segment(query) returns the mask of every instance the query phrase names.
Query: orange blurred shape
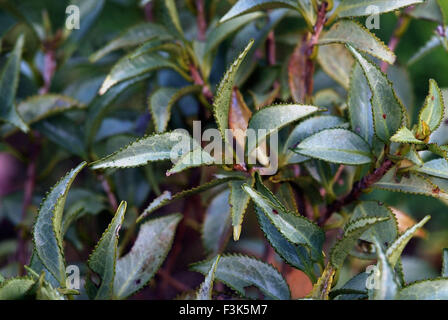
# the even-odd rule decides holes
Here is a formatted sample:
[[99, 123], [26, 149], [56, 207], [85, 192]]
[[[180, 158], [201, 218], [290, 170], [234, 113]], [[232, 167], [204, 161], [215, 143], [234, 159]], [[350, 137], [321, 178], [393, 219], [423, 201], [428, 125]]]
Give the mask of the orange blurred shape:
[[291, 292], [291, 299], [297, 299], [306, 297], [312, 290], [313, 286], [311, 281], [305, 273], [299, 270], [290, 268], [292, 269], [286, 276], [286, 280], [290, 288]]
[[[395, 208], [391, 207], [390, 208], [391, 210], [397, 219], [399, 232], [401, 234], [407, 230], [409, 228], [413, 226], [417, 223], [416, 220], [411, 217], [405, 213]], [[415, 234], [416, 237], [425, 238], [427, 237], [427, 233], [423, 228], [419, 228]]]

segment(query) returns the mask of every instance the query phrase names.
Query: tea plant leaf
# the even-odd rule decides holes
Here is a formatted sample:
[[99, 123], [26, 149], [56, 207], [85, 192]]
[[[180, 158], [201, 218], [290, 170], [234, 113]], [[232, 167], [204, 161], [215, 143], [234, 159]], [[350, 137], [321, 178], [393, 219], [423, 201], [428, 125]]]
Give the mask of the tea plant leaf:
[[[275, 105], [263, 108], [255, 113], [251, 118], [249, 122], [248, 128], [257, 131], [257, 146], [259, 146], [268, 136], [274, 132], [278, 132], [282, 128], [289, 124], [320, 111], [319, 107], [307, 105], [292, 104], [290, 105]], [[248, 146], [247, 150], [247, 154], [250, 154], [256, 146]]]
[[121, 82], [158, 69], [165, 69], [167, 68], [172, 69], [182, 75], [189, 79], [189, 78], [179, 66], [168, 59], [154, 52], [147, 53], [144, 53], [138, 56], [131, 57], [130, 55], [125, 56], [116, 63], [107, 76], [102, 85], [99, 91], [100, 96], [104, 94], [113, 86]]
[[424, 144], [424, 142], [416, 138], [413, 132], [407, 128], [405, 127], [401, 127], [390, 139], [390, 141], [399, 143], [408, 144], [408, 143], [415, 144]]
[[309, 159], [309, 158], [296, 153], [290, 150], [294, 148], [302, 141], [312, 135], [322, 130], [327, 129], [338, 127], [347, 127], [348, 125], [343, 118], [338, 117], [329, 115], [320, 115], [305, 120], [298, 124], [292, 131], [284, 145], [283, 150], [284, 159], [283, 162], [288, 164], [299, 163], [303, 162]]
[[26, 299], [28, 292], [34, 284], [35, 280], [30, 277], [19, 277], [17, 278], [12, 278], [1, 282], [0, 287], [0, 300], [15, 300]]
[[400, 287], [396, 279], [394, 270], [393, 265], [390, 264], [382, 247], [376, 240], [375, 242], [376, 250], [378, 257], [378, 262], [379, 276], [376, 280], [378, 287], [374, 287], [372, 295], [373, 300], [391, 300], [395, 298]]
[[370, 163], [372, 159], [371, 151], [369, 145], [359, 136], [349, 130], [336, 128], [324, 130], [309, 137], [302, 141], [293, 151], [302, 155], [323, 160], [328, 162], [354, 165], [358, 165]]
[[367, 230], [376, 224], [388, 220], [388, 218], [380, 217], [369, 217], [355, 220], [349, 223], [345, 228], [344, 234], [342, 238], [335, 244], [331, 250], [330, 255], [330, 261], [333, 267], [337, 270], [341, 268], [347, 256], [350, 252], [358, 240]]
[[250, 181], [246, 180], [240, 180], [230, 181], [229, 184], [230, 193], [229, 198], [230, 209], [232, 221], [233, 231], [233, 235], [234, 241], [238, 241], [240, 237], [244, 215], [248, 206], [250, 199], [249, 195], [242, 189], [243, 185], [248, 184], [251, 186], [253, 185], [253, 178], [251, 178]]
[[[175, 131], [147, 136], [136, 141], [116, 152], [104, 158], [90, 164], [90, 165], [93, 170], [109, 168], [125, 168], [142, 166], [151, 162], [171, 159], [171, 155], [182, 156], [186, 153], [188, 153], [191, 146], [197, 147], [197, 143], [188, 134], [183, 131]], [[171, 154], [175, 151], [174, 149], [179, 147], [180, 154]]]
[[372, 14], [372, 12], [366, 9], [370, 6], [375, 6], [380, 11], [377, 13], [385, 13], [393, 11], [408, 6], [416, 4], [423, 3], [425, 0], [366, 0], [362, 1], [356, 0], [342, 0], [336, 10], [334, 14], [340, 17], [348, 17], [367, 16]]
[[65, 262], [63, 248], [62, 219], [65, 202], [70, 188], [74, 180], [81, 170], [87, 165], [84, 161], [79, 166], [72, 170], [53, 187], [42, 202], [39, 211], [33, 230], [33, 234], [34, 248], [40, 260], [45, 267], [58, 281], [61, 286], [65, 287], [66, 283]]
[[343, 87], [343, 88], [348, 89], [350, 86], [350, 75], [355, 61], [353, 57], [343, 44], [331, 44], [329, 45], [321, 45], [319, 48], [317, 58], [319, 64], [325, 72], [329, 76]]
[[392, 84], [380, 70], [379, 68], [368, 61], [355, 49], [349, 45], [346, 46], [361, 66], [368, 81], [372, 94], [372, 99], [373, 117], [375, 132], [379, 139], [386, 143], [387, 143], [392, 135], [402, 126], [405, 119], [405, 109], [401, 102], [397, 97], [393, 89]]
[[261, 193], [255, 190], [246, 184], [243, 188], [249, 195], [257, 207], [263, 211], [272, 223], [288, 241], [294, 244], [309, 247], [311, 251], [311, 256], [314, 261], [320, 261], [322, 256], [322, 248], [325, 237], [324, 232], [315, 224], [304, 217], [297, 215], [292, 212], [287, 211], [273, 195], [270, 196], [271, 200]]
[[169, 176], [173, 174], [178, 173], [191, 168], [202, 166], [211, 165], [215, 163], [215, 159], [207, 152], [203, 150], [199, 145], [191, 151], [185, 154], [177, 160], [171, 169], [166, 172], [166, 175]]
[[147, 217], [149, 214], [162, 207], [179, 199], [192, 195], [197, 194], [215, 187], [233, 180], [244, 179], [242, 176], [219, 176], [209, 182], [194, 188], [185, 190], [180, 192], [173, 195], [169, 192], [165, 192], [151, 203], [145, 211], [141, 214], [137, 220], [137, 224], [138, 223]]
[[22, 57], [22, 53], [24, 44], [24, 36], [20, 35], [16, 42], [13, 50], [10, 54], [5, 64], [4, 65], [0, 75], [0, 120], [10, 123], [26, 133], [30, 130], [21, 117], [16, 108], [15, 99], [20, 76], [20, 65]]
[[448, 279], [433, 279], [431, 280], [419, 281], [409, 285], [400, 290], [396, 298], [398, 300], [448, 300]]
[[176, 4], [174, 0], [166, 0], [162, 2], [167, 10], [169, 16], [171, 20], [171, 22], [174, 26], [179, 35], [183, 37], [184, 33], [183, 34], [183, 29], [180, 22], [179, 16], [177, 11]]
[[433, 176], [445, 179], [448, 179], [448, 161], [445, 159], [437, 159], [429, 161], [423, 164], [423, 166], [416, 168], [415, 171]]
[[438, 0], [426, 0], [425, 3], [420, 4], [416, 5], [414, 9], [409, 12], [409, 15], [417, 19], [424, 19], [437, 22], [441, 25], [444, 23], [444, 19], [443, 12], [438, 2]]
[[221, 23], [226, 22], [226, 21], [251, 12], [269, 9], [284, 8], [299, 10], [299, 6], [298, 1], [288, 0], [239, 0], [220, 20]]
[[378, 38], [366, 28], [354, 20], [340, 20], [333, 25], [328, 32], [325, 33], [319, 40], [318, 44], [322, 45], [338, 43], [343, 44], [348, 44], [357, 49], [378, 58], [391, 64], [395, 62], [396, 58], [395, 54]]
[[151, 113], [155, 128], [158, 133], [164, 132], [166, 130], [171, 114], [171, 109], [175, 104], [179, 100], [184, 96], [193, 93], [200, 92], [202, 87], [194, 85], [195, 86], [187, 86], [183, 88], [174, 88], [164, 87], [157, 90], [150, 96], [149, 101], [149, 109]]
[[405, 193], [426, 195], [442, 199], [448, 199], [448, 194], [441, 190], [427, 178], [417, 173], [410, 173], [406, 176], [396, 177], [394, 169], [388, 171], [385, 176], [379, 181], [373, 185], [373, 187], [385, 190]]
[[196, 294], [196, 300], [212, 300], [213, 282], [214, 282], [215, 274], [220, 257], [219, 255], [218, 255], [204, 281], [201, 285]]
[[358, 63], [356, 63], [351, 74], [349, 94], [348, 97], [348, 106], [350, 122], [352, 130], [358, 134], [371, 145], [373, 140], [374, 132], [371, 100], [372, 96], [369, 85], [361, 67]]
[[227, 138], [224, 130], [228, 128], [229, 118], [229, 112], [231, 100], [235, 79], [238, 69], [249, 51], [254, 43], [252, 39], [243, 51], [232, 64], [226, 72], [218, 87], [213, 104], [214, 114], [217, 124], [222, 136], [226, 140]]
[[152, 39], [156, 38], [160, 40], [164, 40], [172, 38], [172, 35], [168, 32], [166, 28], [161, 25], [153, 23], [148, 22], [139, 24], [128, 29], [124, 33], [113, 40], [105, 46], [90, 56], [89, 59], [91, 62], [95, 62], [110, 53], [116, 50], [128, 47], [135, 46]]
[[[220, 259], [215, 274], [215, 279], [219, 280], [243, 296], [245, 296], [245, 287], [254, 286], [258, 288], [269, 298], [283, 300], [291, 298], [289, 288], [283, 277], [275, 268], [270, 265], [251, 257], [240, 255], [223, 255]], [[208, 273], [216, 259], [206, 260], [192, 265], [191, 270], [199, 272], [205, 275]]]
[[130, 296], [145, 286], [155, 274], [162, 264], [171, 248], [177, 226], [182, 219], [182, 215], [178, 214], [174, 214], [148, 221], [141, 225], [137, 238], [130, 252], [117, 260], [113, 289], [115, 299], [124, 299]]
[[427, 216], [419, 222], [407, 230], [396, 240], [390, 245], [386, 252], [387, 258], [390, 264], [394, 267], [398, 261], [405, 247], [418, 230], [418, 229], [422, 228], [431, 217], [432, 216]]
[[432, 36], [428, 42], [423, 46], [413, 55], [411, 57], [407, 62], [408, 66], [409, 66], [415, 63], [428, 54], [443, 44], [443, 40], [438, 34]]
[[104, 232], [88, 259], [88, 267], [99, 276], [101, 280], [99, 284], [91, 284], [96, 286], [93, 298], [101, 300], [112, 298], [114, 290], [114, 279], [116, 275], [117, 249], [119, 235], [119, 231], [123, 223], [127, 205], [127, 203], [123, 201], [120, 205], [115, 214], [115, 215], [107, 228]]
[[235, 18], [230, 21], [225, 21], [210, 29], [208, 33], [207, 32], [206, 42], [204, 50], [208, 55], [219, 46], [218, 45], [226, 39], [232, 34], [251, 22], [265, 16], [265, 14], [258, 12], [254, 12]]
[[203, 245], [206, 251], [214, 255], [220, 253], [225, 247], [229, 238], [231, 226], [231, 218], [229, 200], [229, 195], [230, 191], [226, 189], [213, 198], [206, 210], [205, 219], [202, 230], [202, 239]]
[[421, 133], [423, 132], [422, 124], [423, 122], [428, 126], [430, 131], [433, 132], [439, 127], [444, 117], [444, 110], [445, 108], [442, 93], [437, 84], [434, 80], [430, 79], [429, 82], [429, 94], [425, 100], [425, 104], [421, 110], [419, 115], [418, 128], [418, 132]]

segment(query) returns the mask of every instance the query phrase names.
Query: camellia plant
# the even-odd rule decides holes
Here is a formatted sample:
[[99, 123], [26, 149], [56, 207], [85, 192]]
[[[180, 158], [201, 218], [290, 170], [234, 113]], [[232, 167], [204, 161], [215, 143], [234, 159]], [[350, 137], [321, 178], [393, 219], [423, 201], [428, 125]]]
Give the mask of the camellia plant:
[[[436, 0], [227, 0], [135, 0], [1, 1], [0, 152], [0, 176], [14, 175], [11, 179], [2, 178], [0, 217], [0, 299], [170, 299], [338, 299], [448, 299], [448, 250], [444, 250], [448, 223], [443, 217], [448, 203], [448, 121], [442, 84], [448, 85], [447, 72], [437, 65], [433, 78], [420, 74], [414, 91], [408, 71], [438, 54], [447, 61], [446, 5]], [[419, 49], [407, 49], [402, 62], [397, 46], [405, 45], [414, 22], [430, 30]], [[430, 218], [429, 212], [442, 229], [423, 250], [415, 246], [434, 234], [423, 228]], [[409, 257], [413, 252], [420, 268], [420, 275], [411, 274]], [[417, 214], [406, 203], [416, 196], [423, 205]], [[420, 106], [413, 92], [426, 95]], [[379, 38], [391, 36], [388, 46]], [[432, 272], [430, 265], [441, 267], [442, 271]]]

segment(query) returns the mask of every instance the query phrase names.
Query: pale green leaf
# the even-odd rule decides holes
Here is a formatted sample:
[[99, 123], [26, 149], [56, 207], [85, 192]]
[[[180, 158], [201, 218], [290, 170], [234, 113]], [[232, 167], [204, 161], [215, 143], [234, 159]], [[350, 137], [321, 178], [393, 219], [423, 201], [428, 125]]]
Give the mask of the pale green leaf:
[[350, 252], [361, 236], [370, 228], [379, 223], [387, 220], [389, 218], [379, 217], [368, 217], [355, 220], [346, 225], [343, 237], [339, 241], [335, 243], [330, 253], [330, 262], [337, 270], [341, 268], [347, 256]]
[[183, 29], [181, 24], [176, 6], [175, 0], [165, 0], [162, 2], [166, 8], [172, 24], [173, 24], [177, 32], [182, 36], [183, 36]]
[[409, 16], [410, 15], [415, 18], [420, 19], [426, 19], [428, 20], [438, 22], [441, 26], [444, 22], [444, 18], [442, 10], [438, 2], [440, 0], [426, 0], [425, 3], [420, 4], [415, 6], [415, 8], [409, 12]]
[[88, 267], [100, 277], [100, 283], [96, 286], [94, 294], [92, 298], [103, 300], [112, 298], [114, 290], [114, 279], [116, 274], [117, 248], [120, 228], [123, 223], [127, 205], [124, 200], [120, 205], [112, 220], [95, 247], [88, 260]]
[[348, 103], [349, 116], [352, 130], [358, 134], [371, 145], [372, 145], [374, 133], [371, 99], [372, 96], [369, 85], [361, 67], [357, 62], [353, 69], [350, 82], [350, 87], [348, 97]]
[[429, 93], [425, 101], [425, 104], [421, 110], [419, 115], [418, 130], [420, 132], [422, 132], [422, 120], [428, 125], [431, 132], [435, 131], [438, 128], [444, 117], [444, 113], [445, 109], [443, 97], [442, 93], [437, 84], [433, 79], [430, 79], [429, 84]]
[[298, 1], [292, 0], [238, 0], [238, 2], [221, 18], [220, 22], [222, 23], [226, 21], [251, 12], [269, 9], [284, 8], [299, 10], [301, 9], [299, 6]]
[[19, 114], [16, 108], [15, 100], [20, 74], [20, 66], [24, 42], [24, 36], [20, 35], [14, 47], [2, 69], [0, 77], [0, 120], [10, 123], [26, 133], [30, 130]]
[[415, 63], [428, 54], [440, 46], [442, 46], [444, 39], [442, 39], [439, 35], [435, 34], [430, 39], [427, 43], [423, 46], [409, 59], [408, 64], [409, 66]]
[[213, 198], [206, 210], [205, 219], [202, 230], [202, 240], [205, 250], [209, 253], [215, 255], [221, 252], [225, 247], [230, 236], [231, 222], [231, 218], [229, 200], [229, 195], [230, 191], [226, 189]]
[[448, 179], [448, 161], [445, 159], [436, 159], [425, 163], [420, 167], [415, 168], [414, 170], [418, 172], [445, 179]]
[[405, 112], [404, 107], [401, 102], [397, 97], [393, 89], [392, 84], [376, 65], [373, 64], [368, 61], [355, 49], [348, 45], [349, 49], [362, 68], [370, 86], [372, 94], [372, 100], [373, 118], [375, 133], [379, 139], [387, 144], [390, 138], [404, 123]]
[[[251, 257], [240, 255], [225, 255], [220, 258], [218, 266], [215, 273], [215, 278], [244, 296], [246, 287], [254, 286], [258, 288], [268, 297], [273, 299], [286, 300], [290, 298], [290, 293], [289, 288], [282, 276], [275, 268], [270, 265]], [[191, 266], [191, 269], [206, 275], [213, 265], [215, 259], [197, 263]]]
[[55, 185], [47, 195], [41, 204], [37, 218], [34, 227], [33, 232], [34, 248], [39, 258], [45, 267], [58, 281], [61, 286], [65, 287], [65, 280], [66, 276], [65, 269], [65, 264], [63, 248], [62, 219], [65, 202], [70, 188], [77, 175], [86, 165], [85, 161], [76, 168], [72, 170]]
[[321, 131], [303, 140], [294, 150], [296, 152], [302, 155], [323, 160], [328, 162], [354, 165], [358, 165], [370, 163], [372, 161], [372, 157], [370, 147], [362, 138], [349, 130], [335, 128], [337, 129], [329, 129]]
[[251, 40], [244, 50], [231, 65], [225, 74], [218, 87], [213, 104], [214, 114], [217, 124], [222, 136], [225, 140], [227, 137], [224, 130], [228, 128], [229, 118], [229, 113], [230, 105], [235, 78], [239, 67], [255, 41]]
[[218, 255], [210, 270], [206, 276], [205, 280], [204, 281], [201, 285], [196, 294], [196, 300], [212, 300], [212, 296], [213, 284], [215, 276], [215, 273], [219, 262], [220, 256]]
[[322, 45], [339, 43], [342, 44], [348, 44], [357, 49], [378, 58], [391, 64], [395, 62], [396, 57], [394, 53], [378, 38], [366, 28], [354, 20], [340, 20], [333, 25], [328, 32], [325, 33], [319, 40], [318, 44]]
[[339, 84], [346, 89], [348, 89], [350, 85], [350, 74], [354, 63], [354, 59], [348, 50], [341, 44], [332, 44], [328, 45], [323, 45], [319, 47], [317, 58], [319, 64], [325, 72], [328, 75]]
[[141, 225], [137, 238], [132, 248], [129, 253], [119, 259], [116, 263], [116, 271], [113, 288], [114, 298], [119, 299], [123, 299], [133, 294], [145, 286], [155, 274], [162, 264], [171, 248], [177, 226], [182, 219], [182, 215], [178, 214], [174, 214], [148, 221]]
[[397, 296], [397, 300], [448, 300], [448, 279], [435, 279], [431, 280], [419, 281], [405, 287], [399, 292]]
[[160, 133], [165, 131], [168, 125], [169, 120], [171, 115], [171, 110], [175, 103], [179, 100], [184, 96], [193, 93], [200, 92], [202, 87], [194, 85], [192, 86], [187, 86], [183, 88], [176, 88], [164, 87], [157, 90], [150, 96], [149, 101], [149, 106], [156, 131]]
[[283, 151], [284, 157], [285, 155], [284, 163], [290, 164], [303, 162], [309, 159], [309, 158], [298, 154], [291, 151], [290, 149], [294, 148], [302, 141], [312, 135], [322, 130], [327, 129], [338, 127], [347, 127], [347, 124], [344, 119], [339, 117], [328, 115], [323, 115], [310, 118], [303, 121], [294, 128], [284, 145]]
[[124, 48], [138, 45], [151, 39], [156, 38], [161, 40], [173, 38], [166, 29], [166, 28], [158, 24], [147, 22], [132, 27], [127, 30], [121, 35], [93, 54], [89, 58], [91, 62], [95, 62], [110, 53], [116, 50]]
[[396, 279], [394, 269], [392, 265], [389, 262], [384, 251], [383, 250], [382, 245], [375, 241], [376, 250], [378, 257], [378, 262], [377, 266], [379, 270], [378, 271], [378, 276], [375, 280], [376, 284], [373, 290], [372, 295], [373, 300], [393, 300], [396, 296], [399, 289], [399, 285]]
[[339, 17], [350, 17], [365, 16], [369, 16], [374, 13], [366, 9], [370, 6], [374, 6], [380, 11], [377, 13], [384, 13], [394, 11], [401, 8], [416, 4], [423, 3], [424, 0], [362, 0], [342, 0], [334, 13]]
[[406, 143], [415, 144], [424, 144], [424, 142], [416, 138], [413, 132], [407, 128], [405, 127], [401, 127], [390, 139], [390, 141], [399, 143], [408, 144]]
[[240, 237], [244, 215], [248, 206], [250, 198], [248, 194], [241, 188], [245, 184], [253, 185], [253, 178], [250, 178], [251, 181], [243, 180], [237, 180], [229, 182], [229, 186], [230, 192], [229, 199], [230, 209], [232, 221], [233, 231], [233, 235], [234, 241], [238, 241]]
[[3, 281], [0, 285], [0, 300], [15, 300], [26, 299], [28, 291], [31, 289], [35, 282], [36, 281], [29, 277], [21, 277], [17, 278], [13, 278]]
[[243, 188], [249, 195], [254, 202], [256, 206], [264, 212], [271, 222], [285, 238], [293, 244], [305, 246], [310, 248], [313, 261], [320, 261], [322, 256], [322, 248], [325, 237], [323, 230], [321, 229], [314, 223], [302, 216], [296, 215], [295, 213], [287, 211], [275, 197], [271, 194], [271, 199], [247, 185], [243, 186]]
[[166, 172], [166, 175], [169, 176], [173, 174], [178, 173], [191, 168], [202, 166], [211, 165], [215, 163], [215, 159], [207, 152], [203, 150], [199, 145], [191, 151], [185, 154], [177, 160], [171, 169]]
[[394, 267], [398, 261], [405, 247], [418, 230], [418, 229], [422, 228], [431, 217], [427, 216], [416, 224], [408, 229], [396, 240], [387, 248], [386, 255], [388, 260], [390, 264]]

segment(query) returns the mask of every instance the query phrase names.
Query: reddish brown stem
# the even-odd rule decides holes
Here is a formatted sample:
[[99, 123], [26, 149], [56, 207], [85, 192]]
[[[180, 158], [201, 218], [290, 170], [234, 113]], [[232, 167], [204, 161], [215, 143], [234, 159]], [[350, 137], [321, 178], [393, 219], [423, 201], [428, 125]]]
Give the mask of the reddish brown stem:
[[154, 21], [153, 12], [153, 1], [151, 1], [145, 5], [143, 9], [144, 9], [145, 20], [149, 22], [153, 22]]
[[203, 87], [202, 89], [202, 93], [209, 103], [212, 103], [213, 99], [213, 94], [210, 89], [208, 85], [206, 85], [199, 71], [195, 65], [191, 64], [190, 65], [190, 73], [195, 84]]
[[108, 181], [104, 176], [100, 175], [99, 178], [99, 179], [101, 182], [103, 189], [105, 192], [108, 198], [109, 203], [113, 212], [114, 212], [117, 210], [118, 206], [118, 202], [114, 194]]
[[162, 277], [164, 281], [180, 292], [186, 292], [191, 290], [191, 288], [174, 278], [167, 272], [163, 269], [161, 269], [158, 271], [158, 275]]
[[275, 65], [276, 63], [276, 51], [275, 36], [274, 31], [270, 31], [267, 38], [266, 43], [267, 58], [269, 65]]
[[319, 220], [319, 225], [324, 225], [332, 215], [333, 213], [337, 212], [347, 205], [350, 204], [359, 199], [365, 189], [367, 189], [377, 182], [393, 167], [394, 163], [388, 159], [383, 162], [381, 166], [372, 173], [366, 176], [355, 184], [349, 194], [340, 199], [336, 200], [332, 203], [326, 207], [326, 209], [321, 216]]
[[198, 39], [200, 41], [205, 41], [206, 37], [207, 24], [206, 21], [205, 15], [204, 0], [196, 0], [197, 16]]

